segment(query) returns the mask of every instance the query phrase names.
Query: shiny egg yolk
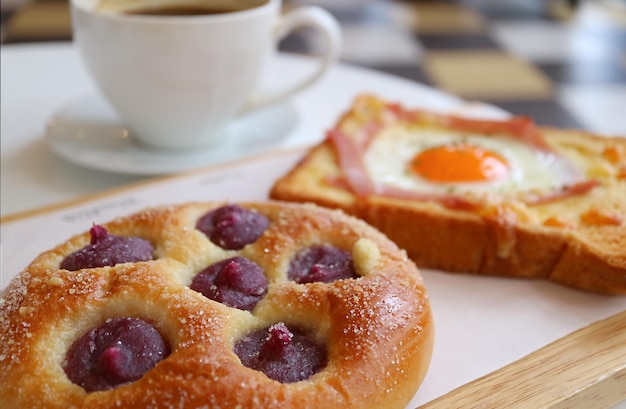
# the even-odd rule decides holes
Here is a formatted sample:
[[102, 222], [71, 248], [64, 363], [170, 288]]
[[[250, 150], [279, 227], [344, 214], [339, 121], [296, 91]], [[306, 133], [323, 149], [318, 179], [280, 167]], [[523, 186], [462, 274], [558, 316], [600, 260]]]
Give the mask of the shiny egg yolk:
[[506, 176], [509, 170], [508, 162], [499, 154], [473, 145], [465, 144], [451, 144], [431, 148], [423, 151], [414, 156], [410, 163], [410, 170], [430, 181], [439, 182], [477, 182], [498, 180]]

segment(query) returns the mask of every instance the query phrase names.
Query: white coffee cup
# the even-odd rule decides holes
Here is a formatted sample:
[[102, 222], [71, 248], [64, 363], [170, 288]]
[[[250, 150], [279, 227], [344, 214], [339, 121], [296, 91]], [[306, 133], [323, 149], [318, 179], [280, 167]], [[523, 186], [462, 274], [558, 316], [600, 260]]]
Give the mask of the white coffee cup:
[[[189, 16], [130, 14], [121, 7], [139, 7], [141, 3], [150, 4], [165, 0], [108, 0], [108, 9], [104, 7], [106, 0], [71, 0], [74, 41], [90, 74], [104, 96], [116, 110], [138, 142], [151, 148], [170, 149], [200, 148], [215, 143], [221, 128], [236, 116], [288, 98], [317, 82], [337, 59], [340, 47], [340, 32], [338, 23], [327, 11], [314, 6], [303, 6], [281, 13], [281, 0], [254, 0], [261, 4], [239, 11]], [[296, 28], [304, 26], [313, 27], [312, 34], [322, 36], [326, 43], [325, 52], [320, 57], [317, 69], [306, 78], [288, 88], [254, 98], [262, 75], [280, 40]], [[193, 3], [206, 4], [220, 0], [193, 0]], [[168, 0], [170, 4], [182, 0]]]

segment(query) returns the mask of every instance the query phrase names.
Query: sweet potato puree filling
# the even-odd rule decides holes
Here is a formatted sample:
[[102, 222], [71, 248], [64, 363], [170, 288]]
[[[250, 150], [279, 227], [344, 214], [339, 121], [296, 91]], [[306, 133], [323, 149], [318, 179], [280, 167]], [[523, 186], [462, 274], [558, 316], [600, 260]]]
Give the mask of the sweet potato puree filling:
[[91, 329], [73, 343], [66, 355], [66, 361], [63, 369], [72, 382], [82, 387], [88, 392], [108, 390], [123, 384], [135, 381], [140, 378], [158, 363], [169, 355], [169, 347], [161, 335], [150, 323], [137, 318], [119, 317], [108, 320], [101, 325]]
[[267, 292], [267, 281], [263, 271], [257, 264], [243, 257], [238, 256], [223, 260], [209, 266], [194, 277], [190, 288], [201, 293], [207, 297], [231, 307], [251, 311]]
[[282, 383], [290, 383], [305, 380], [325, 367], [327, 356], [326, 349], [306, 335], [303, 331], [296, 328], [289, 328], [282, 322], [253, 332], [245, 336], [235, 344], [234, 350], [244, 366], [260, 371], [272, 379]]
[[220, 207], [209, 212], [199, 219], [195, 227], [205, 234], [212, 242], [221, 247], [228, 250], [238, 250], [256, 241], [263, 233], [270, 223], [266, 217], [260, 214], [244, 208], [235, 204]]
[[153, 259], [153, 247], [148, 241], [138, 237], [124, 237], [111, 234], [103, 227], [95, 224], [90, 230], [90, 244], [75, 252], [69, 255], [61, 262], [60, 267], [67, 270], [74, 271], [86, 268], [92, 268], [108, 266], [113, 266], [121, 263], [147, 261]]
[[324, 245], [316, 245], [299, 251], [291, 261], [288, 272], [288, 278], [298, 283], [302, 284], [316, 282], [321, 282], [328, 283], [336, 280], [354, 278], [358, 277], [354, 266], [352, 257], [350, 253], [332, 246]]

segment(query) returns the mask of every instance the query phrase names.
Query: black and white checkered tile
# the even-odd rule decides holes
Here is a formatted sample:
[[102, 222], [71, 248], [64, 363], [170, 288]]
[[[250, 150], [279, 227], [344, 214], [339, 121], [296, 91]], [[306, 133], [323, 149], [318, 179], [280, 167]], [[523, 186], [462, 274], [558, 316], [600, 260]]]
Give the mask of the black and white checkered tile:
[[[312, 4], [324, 7], [337, 17], [342, 27], [343, 37], [342, 61], [382, 71], [436, 87], [469, 100], [478, 100], [494, 104], [515, 114], [532, 116], [539, 124], [581, 128], [604, 134], [626, 136], [626, 0], [283, 0], [286, 8], [302, 4]], [[8, 13], [2, 9], [3, 42], [46, 41], [71, 40], [71, 30], [67, 0], [32, 0], [27, 7]], [[298, 52], [318, 50], [322, 45], [307, 36], [296, 33], [281, 43], [280, 48], [285, 51]]]
[[[516, 114], [528, 114], [538, 122], [547, 125], [583, 128], [606, 134], [626, 135], [626, 43], [626, 2], [609, 5], [596, 1], [579, 2], [578, 7], [570, 10], [567, 2], [562, 2], [560, 14], [555, 11], [556, 2], [512, 0], [508, 1], [482, 0], [452, 1], [365, 1], [301, 0], [289, 4], [318, 4], [328, 9], [341, 21], [344, 39], [343, 61], [369, 67], [437, 87], [469, 99], [478, 99], [495, 104]], [[304, 39], [295, 35], [280, 46], [283, 50], [298, 51], [317, 48], [319, 44], [306, 44]]]

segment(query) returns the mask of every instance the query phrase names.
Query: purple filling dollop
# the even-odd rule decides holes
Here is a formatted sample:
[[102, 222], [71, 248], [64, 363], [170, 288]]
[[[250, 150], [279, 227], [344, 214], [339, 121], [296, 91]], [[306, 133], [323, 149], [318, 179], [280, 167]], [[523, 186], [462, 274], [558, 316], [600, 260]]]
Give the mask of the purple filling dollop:
[[143, 320], [135, 318], [120, 317], [112, 319], [97, 327], [92, 328], [72, 344], [67, 354], [64, 370], [70, 380], [89, 392], [107, 390], [114, 388], [119, 385], [135, 381], [141, 377], [158, 363], [169, 355], [169, 348], [160, 333], [150, 324]]
[[243, 365], [262, 372], [272, 379], [282, 383], [290, 383], [304, 380], [323, 369], [326, 365], [327, 357], [326, 349], [311, 339], [303, 332], [297, 329], [290, 329], [283, 323], [278, 323], [268, 328], [255, 331], [240, 339], [234, 346], [234, 352], [240, 359]]
[[246, 258], [237, 256], [214, 263], [196, 275], [193, 279], [190, 288], [213, 300], [220, 302], [228, 306], [248, 311], [252, 310], [267, 292], [267, 280], [261, 267]]
[[352, 257], [350, 253], [332, 246], [323, 246], [320, 245], [307, 248], [298, 252], [292, 260], [289, 267], [288, 274], [288, 278], [298, 283], [303, 283], [322, 282], [326, 283], [341, 279], [356, 278], [358, 277], [354, 267]]
[[227, 250], [238, 250], [249, 244], [254, 242], [260, 237], [270, 224], [269, 220], [263, 215], [244, 208], [235, 204], [220, 207], [209, 212], [199, 219], [195, 227], [202, 232], [215, 244]]
[[145, 261], [153, 259], [153, 246], [146, 240], [136, 237], [126, 237], [109, 234], [105, 228], [95, 224], [90, 230], [91, 239], [90, 244], [75, 252], [67, 256], [60, 264], [61, 268], [73, 271], [86, 268], [91, 268], [107, 266], [113, 266], [120, 263]]

